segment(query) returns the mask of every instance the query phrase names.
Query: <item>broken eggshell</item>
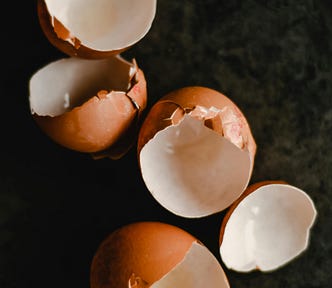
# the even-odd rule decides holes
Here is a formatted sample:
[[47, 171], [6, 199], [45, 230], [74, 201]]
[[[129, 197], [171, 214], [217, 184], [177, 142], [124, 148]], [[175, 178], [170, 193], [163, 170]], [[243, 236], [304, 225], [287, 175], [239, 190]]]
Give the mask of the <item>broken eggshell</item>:
[[225, 274], [219, 262], [206, 246], [192, 235], [180, 228], [173, 225], [160, 222], [136, 222], [121, 227], [111, 233], [99, 246], [92, 260], [90, 272], [90, 287], [95, 288], [114, 287], [143, 288], [147, 287], [154, 288], [178, 287], [187, 288], [199, 288], [203, 287], [228, 288], [229, 284]]
[[230, 205], [240, 196], [247, 186], [252, 173], [256, 148], [256, 144], [246, 119], [234, 102], [220, 92], [207, 87], [193, 86], [178, 89], [167, 94], [153, 105], [144, 120], [139, 133], [137, 151], [142, 177], [148, 189], [156, 200], [166, 209], [177, 215], [190, 218], [205, 216], [222, 211]]
[[81, 152], [89, 153], [96, 158], [108, 157], [115, 159], [122, 157], [136, 141], [138, 130], [138, 121], [142, 112], [146, 106], [147, 98], [146, 82], [143, 71], [138, 68], [135, 59], [131, 62], [125, 60], [118, 55], [107, 59], [90, 60], [71, 57], [58, 60], [51, 63], [39, 70], [31, 77], [29, 85], [30, 92], [29, 101], [32, 114], [34, 119], [40, 128], [52, 139], [59, 144], [70, 149]]
[[263, 181], [250, 185], [247, 189], [241, 196], [229, 209], [222, 222], [219, 242], [221, 259], [227, 268], [240, 272], [248, 272], [254, 270], [258, 270], [266, 272], [275, 270], [285, 265], [298, 256], [307, 249], [309, 241], [309, 232], [315, 221], [317, 213], [313, 202], [309, 196], [305, 192], [298, 188], [281, 181]]
[[104, 58], [123, 52], [133, 45], [145, 36], [150, 29], [156, 13], [156, 0], [142, 0], [138, 1], [124, 0], [119, 1], [113, 0], [101, 0], [95, 1], [81, 0], [77, 1], [69, 0], [38, 0], [37, 10], [40, 24], [43, 31], [46, 36], [51, 43], [60, 50], [70, 56], [77, 56], [83, 58], [97, 59]]

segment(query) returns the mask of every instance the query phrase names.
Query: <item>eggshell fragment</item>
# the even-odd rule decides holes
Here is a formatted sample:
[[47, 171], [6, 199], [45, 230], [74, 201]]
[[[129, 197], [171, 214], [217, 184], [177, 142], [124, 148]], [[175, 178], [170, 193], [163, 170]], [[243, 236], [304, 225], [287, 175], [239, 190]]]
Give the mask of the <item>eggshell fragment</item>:
[[220, 233], [220, 253], [222, 260], [228, 268], [241, 272], [248, 272], [253, 270], [268, 271], [273, 271], [288, 263], [307, 249], [309, 242], [310, 230], [315, 221], [317, 213], [313, 202], [309, 196], [303, 191], [298, 188], [281, 181], [263, 181], [249, 186], [245, 193], [231, 206], [222, 223]]
[[136, 43], [145, 36], [150, 29], [156, 13], [156, 0], [142, 0], [138, 1], [124, 0], [98, 0], [93, 1], [85, 0], [38, 0], [38, 15], [40, 24], [44, 33], [50, 42], [61, 51], [71, 56], [94, 59], [106, 58], [112, 55], [121, 53]]
[[29, 85], [30, 93], [29, 101], [33, 117], [41, 129], [52, 139], [59, 144], [70, 149], [81, 152], [91, 153], [94, 157], [98, 158], [107, 156], [114, 159], [122, 157], [136, 141], [138, 130], [137, 122], [146, 105], [147, 97], [146, 83], [143, 71], [138, 67], [134, 59], [131, 63], [118, 55], [107, 59], [90, 60], [71, 57], [58, 60], [51, 63], [39, 70], [31, 77]]
[[177, 215], [190, 218], [206, 216], [221, 211], [233, 203], [247, 187], [252, 172], [256, 150], [256, 145], [248, 124], [244, 116], [235, 103], [218, 91], [205, 87], [194, 86], [180, 88], [166, 95], [154, 104], [145, 118], [140, 130], [138, 140], [138, 156], [143, 179], [148, 189], [156, 200], [166, 209]]
[[178, 287], [185, 288], [200, 288], [205, 287], [218, 288], [229, 287], [228, 281], [224, 272], [219, 262], [209, 250], [199, 241], [196, 238], [180, 228], [169, 224], [158, 222], [136, 222], [119, 228], [110, 234], [101, 244], [98, 248], [93, 258], [90, 273], [90, 288], [118, 287], [141, 288], [145, 287], [158, 288]]

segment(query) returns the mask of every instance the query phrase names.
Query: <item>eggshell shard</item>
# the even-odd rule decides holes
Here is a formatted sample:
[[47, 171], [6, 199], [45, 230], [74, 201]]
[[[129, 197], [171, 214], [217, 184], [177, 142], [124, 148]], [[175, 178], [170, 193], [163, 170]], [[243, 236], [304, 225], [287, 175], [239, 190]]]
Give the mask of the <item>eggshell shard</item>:
[[247, 187], [253, 169], [256, 145], [245, 117], [236, 105], [222, 93], [206, 87], [194, 87], [181, 88], [166, 95], [154, 104], [145, 118], [140, 130], [138, 140], [138, 156], [143, 179], [148, 189], [156, 200], [166, 209], [177, 215], [190, 218], [206, 216], [223, 210], [233, 203]]
[[94, 255], [91, 266], [90, 275], [90, 288], [119, 287], [139, 288], [147, 287], [160, 288], [175, 287], [190, 288], [213, 287], [218, 288], [229, 287], [228, 281], [220, 264], [211, 252], [201, 243], [196, 238], [180, 228], [169, 224], [157, 222], [136, 222], [119, 228], [109, 235], [101, 244]]
[[258, 270], [266, 272], [275, 270], [285, 265], [305, 251], [309, 244], [310, 230], [315, 221], [317, 214], [314, 204], [310, 197], [303, 191], [298, 188], [281, 181], [264, 181], [249, 186], [247, 190], [230, 208], [222, 222], [220, 233], [220, 253], [222, 260], [227, 268], [240, 272], [248, 272], [254, 270]]
[[136, 141], [138, 130], [138, 121], [142, 111], [146, 108], [147, 96], [146, 83], [143, 71], [138, 67], [134, 59], [131, 63], [119, 55], [105, 59], [90, 60], [71, 57], [54, 61], [36, 72], [31, 78], [29, 83], [30, 95], [29, 99], [32, 115], [39, 127], [54, 141], [63, 146], [76, 151], [89, 153], [96, 158], [108, 157], [115, 159], [122, 157]]
[[138, 1], [124, 0], [99, 0], [95, 1], [83, 0], [38, 0], [37, 10], [40, 24], [44, 33], [50, 42], [61, 51], [71, 56], [77, 56], [83, 58], [97, 59], [104, 58], [123, 52], [143, 38], [150, 29], [156, 13], [156, 0], [142, 0]]

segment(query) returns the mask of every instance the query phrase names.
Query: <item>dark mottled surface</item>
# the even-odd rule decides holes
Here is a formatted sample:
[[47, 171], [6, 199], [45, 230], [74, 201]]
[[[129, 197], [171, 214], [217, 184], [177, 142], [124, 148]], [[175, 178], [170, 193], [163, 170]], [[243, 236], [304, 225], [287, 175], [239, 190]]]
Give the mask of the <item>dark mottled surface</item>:
[[[258, 0], [226, 1], [222, 0], [190, 1], [175, 1], [159, 0], [156, 18], [147, 36], [123, 55], [130, 58], [135, 57], [148, 79], [149, 105], [171, 90], [188, 85], [204, 85], [221, 91], [235, 101], [245, 114], [252, 128], [258, 147], [252, 182], [269, 179], [282, 179], [306, 191], [314, 201], [319, 214], [312, 230], [309, 249], [298, 258], [279, 270], [269, 273], [256, 272], [243, 274], [225, 270], [232, 287], [330, 287], [332, 280], [332, 135], [332, 1], [314, 0]], [[89, 270], [92, 257], [101, 240], [117, 227], [137, 220], [158, 220], [177, 225], [201, 239], [218, 258], [218, 232], [223, 213], [196, 220], [179, 218], [162, 209], [150, 196], [141, 180], [134, 150], [118, 161], [102, 160], [94, 161], [89, 157], [59, 147], [43, 135], [31, 119], [28, 104], [28, 80], [36, 70], [51, 61], [64, 56], [47, 42], [38, 25], [34, 1], [7, 1], [3, 10], [10, 18], [2, 23], [1, 131], [0, 198], [0, 288], [25, 287], [89, 287]]]

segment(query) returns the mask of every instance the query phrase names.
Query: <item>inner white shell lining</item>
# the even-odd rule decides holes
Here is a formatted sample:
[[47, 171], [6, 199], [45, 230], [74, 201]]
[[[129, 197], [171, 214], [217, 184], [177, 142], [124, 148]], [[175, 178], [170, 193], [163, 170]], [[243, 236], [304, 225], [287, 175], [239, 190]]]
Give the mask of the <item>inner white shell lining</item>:
[[202, 217], [222, 210], [229, 206], [243, 191], [247, 186], [250, 168], [250, 159], [247, 151], [242, 150], [220, 135], [205, 126], [203, 121], [194, 118], [186, 114], [179, 124], [170, 126], [156, 134], [141, 150], [140, 159], [142, 174], [148, 189], [160, 204], [175, 214], [186, 217]]
[[278, 184], [274, 184], [261, 187], [246, 197], [233, 212], [227, 223], [224, 234], [220, 252], [223, 261], [228, 268], [240, 271], [247, 272], [258, 268], [262, 271], [269, 271], [274, 270], [285, 264], [305, 250], [308, 244], [309, 234], [309, 230], [313, 223], [316, 216], [316, 212], [312, 201], [303, 191], [290, 185]]
[[182, 261], [178, 265], [162, 278], [151, 286], [151, 288], [177, 287], [188, 288], [214, 287], [223, 288], [229, 288], [229, 284], [225, 274], [219, 263], [212, 253], [204, 246], [195, 242], [194, 242]]
[[94, 96], [101, 90], [127, 92], [129, 85], [129, 80], [136, 71], [136, 66], [132, 63], [126, 61], [120, 56], [99, 60], [89, 60], [72, 57], [58, 60], [51, 63], [39, 70], [31, 77], [29, 85], [30, 93], [30, 104], [32, 112], [42, 116], [55, 116], [60, 115], [69, 110], [84, 103], [85, 101]]
[[120, 49], [131, 45], [144, 36], [150, 28], [156, 11], [156, 0], [138, 0], [140, 1], [124, 0], [119, 1], [113, 0], [46, 0], [45, 2], [51, 15], [59, 20], [73, 36], [80, 40], [83, 45], [93, 49], [103, 51]]

